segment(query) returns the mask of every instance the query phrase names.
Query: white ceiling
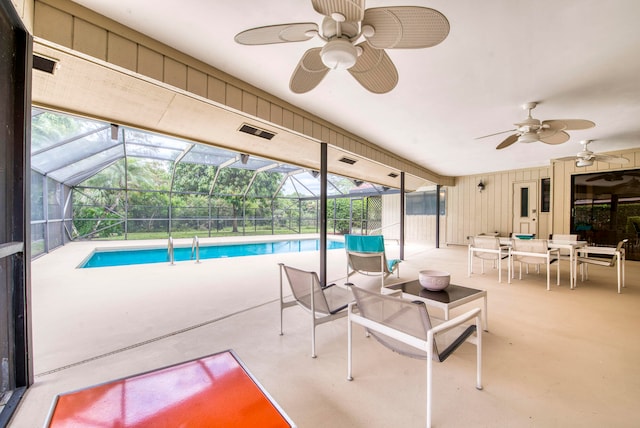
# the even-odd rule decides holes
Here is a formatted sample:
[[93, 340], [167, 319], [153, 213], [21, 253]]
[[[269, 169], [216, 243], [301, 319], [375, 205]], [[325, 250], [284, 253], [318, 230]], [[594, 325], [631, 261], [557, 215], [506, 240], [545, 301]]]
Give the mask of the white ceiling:
[[[301, 22], [321, 22], [322, 17], [313, 10], [310, 1], [300, 0], [180, 0], [74, 0], [83, 5], [226, 72], [442, 175], [456, 176], [547, 165], [550, 159], [573, 155], [580, 150], [579, 140], [595, 140], [589, 147], [596, 153], [640, 147], [640, 0], [454, 0], [412, 0], [400, 1], [367, 0], [367, 7], [406, 5], [431, 7], [445, 14], [451, 25], [450, 35], [437, 47], [414, 50], [386, 50], [399, 71], [399, 84], [390, 92], [381, 96], [367, 92], [347, 72], [333, 71], [313, 90], [305, 94], [293, 94], [288, 87], [290, 76], [303, 53], [309, 48], [323, 45], [319, 39], [296, 43], [244, 47], [233, 42], [234, 35], [245, 29], [274, 24]], [[528, 144], [518, 143], [499, 151], [494, 149], [509, 133], [479, 140], [475, 137], [516, 128], [512, 125], [527, 117], [521, 105], [530, 101], [540, 102], [532, 115], [539, 119], [587, 119], [596, 122], [596, 128], [569, 132], [571, 139], [562, 145]]]

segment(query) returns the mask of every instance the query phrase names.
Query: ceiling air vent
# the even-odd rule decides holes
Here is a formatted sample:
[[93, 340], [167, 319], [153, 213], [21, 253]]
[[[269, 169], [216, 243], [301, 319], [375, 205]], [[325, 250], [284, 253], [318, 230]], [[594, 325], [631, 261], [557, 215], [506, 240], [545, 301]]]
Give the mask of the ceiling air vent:
[[258, 128], [255, 127], [247, 124], [243, 124], [239, 129], [239, 131], [245, 133], [257, 136], [265, 139], [270, 140], [275, 136], [275, 134], [266, 130]]
[[342, 157], [339, 161], [346, 163], [350, 165], [352, 165], [356, 163], [356, 160], [345, 157]]
[[57, 67], [57, 62], [49, 58], [48, 58], [34, 54], [33, 57], [33, 69], [39, 70], [51, 74], [53, 74]]
[[398, 177], [398, 174], [391, 172], [393, 173], [389, 173], [388, 176], [392, 178], [394, 178]]

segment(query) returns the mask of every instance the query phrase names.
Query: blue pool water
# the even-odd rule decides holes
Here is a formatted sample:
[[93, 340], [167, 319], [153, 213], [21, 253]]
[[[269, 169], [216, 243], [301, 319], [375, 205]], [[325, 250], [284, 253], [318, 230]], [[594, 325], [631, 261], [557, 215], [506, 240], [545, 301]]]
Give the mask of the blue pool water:
[[[220, 258], [283, 253], [309, 251], [319, 251], [319, 239], [306, 239], [304, 240], [292, 240], [269, 242], [220, 245], [200, 245], [200, 259]], [[96, 249], [85, 262], [81, 264], [79, 268], [87, 268], [130, 265], [136, 264], [164, 263], [169, 262], [167, 247], [156, 247], [154, 248], [142, 248], [107, 250]], [[175, 247], [174, 258], [175, 262], [193, 260], [191, 246], [187, 247]], [[327, 250], [344, 248], [344, 243], [339, 241], [327, 241]]]

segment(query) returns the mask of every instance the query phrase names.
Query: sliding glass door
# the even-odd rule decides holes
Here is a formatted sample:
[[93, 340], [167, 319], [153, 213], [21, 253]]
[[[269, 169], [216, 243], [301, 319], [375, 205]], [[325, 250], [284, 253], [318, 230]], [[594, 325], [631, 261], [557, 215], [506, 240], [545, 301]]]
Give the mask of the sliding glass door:
[[0, 378], [0, 426], [6, 426], [22, 395], [33, 380], [30, 359], [30, 339], [29, 288], [30, 246], [28, 213], [29, 197], [29, 177], [24, 172], [30, 170], [28, 146], [30, 123], [30, 80], [31, 36], [26, 32], [10, 0], [0, 0], [0, 87]]
[[584, 239], [595, 245], [613, 245], [625, 238], [630, 239], [627, 248], [627, 259], [640, 259], [640, 170], [624, 170], [576, 175], [572, 177], [572, 210], [571, 225], [572, 233], [577, 233]]

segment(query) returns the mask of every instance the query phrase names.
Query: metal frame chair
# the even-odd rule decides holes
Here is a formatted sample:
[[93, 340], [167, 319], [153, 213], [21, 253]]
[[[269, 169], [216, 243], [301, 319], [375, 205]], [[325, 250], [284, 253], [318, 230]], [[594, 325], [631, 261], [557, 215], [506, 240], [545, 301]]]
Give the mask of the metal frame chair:
[[[473, 309], [448, 321], [438, 320], [429, 316], [425, 303], [377, 293], [354, 286], [350, 286], [356, 300], [348, 305], [348, 358], [347, 379], [352, 381], [352, 347], [353, 323], [364, 326], [368, 334], [390, 349], [403, 355], [427, 360], [427, 373], [426, 426], [431, 427], [432, 407], [432, 399], [433, 361], [442, 362], [456, 350], [463, 342], [468, 341], [476, 345], [476, 389], [482, 390], [482, 334], [480, 308]], [[468, 325], [471, 320], [473, 324]]]
[[[311, 357], [316, 359], [315, 332], [316, 326], [347, 315], [346, 309], [348, 304], [354, 300], [350, 291], [333, 284], [322, 286], [316, 272], [305, 271], [279, 263], [280, 269], [280, 335], [283, 335], [283, 312], [286, 308], [298, 305], [308, 312], [311, 316]], [[283, 277], [286, 277], [293, 294], [294, 300], [285, 301], [283, 289]]]
[[345, 237], [345, 249], [347, 257], [347, 285], [349, 285], [349, 277], [357, 273], [365, 275], [380, 275], [381, 279], [381, 287], [384, 287], [384, 279], [394, 272], [399, 279], [399, 265], [402, 260], [396, 259], [388, 260], [386, 256], [383, 235], [357, 235], [347, 234]]
[[[608, 267], [617, 267], [617, 279], [618, 293], [621, 293], [621, 288], [625, 288], [625, 249], [622, 247], [629, 241], [626, 238], [618, 242], [616, 247], [610, 247], [588, 246], [577, 249], [577, 262], [581, 268], [581, 280], [588, 279], [588, 265], [590, 264]], [[588, 257], [590, 255], [594, 256], [596, 257]], [[610, 256], [604, 258], [601, 256]]]
[[508, 258], [509, 254], [508, 252], [509, 246], [500, 244], [500, 239], [496, 236], [486, 236], [482, 235], [469, 237], [470, 243], [468, 247], [468, 276], [470, 277], [473, 272], [473, 258], [475, 257], [481, 260], [481, 273], [484, 274], [484, 264], [485, 260], [492, 260], [495, 269], [496, 263], [497, 260], [498, 276], [498, 281], [501, 282], [502, 270], [502, 260]]
[[543, 239], [531, 239], [524, 240], [518, 239], [514, 239], [509, 250], [509, 277], [508, 282], [510, 283], [513, 276], [514, 262], [519, 262], [519, 279], [522, 280], [522, 263], [526, 264], [528, 274], [528, 266], [532, 264], [536, 265], [536, 270], [539, 274], [539, 269], [541, 264], [546, 264], [547, 282], [547, 290], [550, 291], [550, 278], [551, 264], [557, 262], [556, 267], [557, 278], [556, 285], [560, 285], [559, 249], [552, 249], [548, 248], [548, 241]]

